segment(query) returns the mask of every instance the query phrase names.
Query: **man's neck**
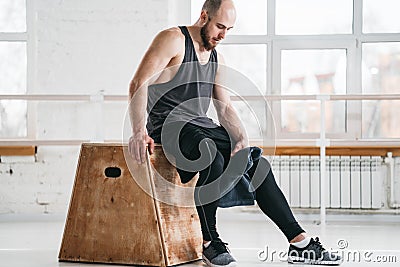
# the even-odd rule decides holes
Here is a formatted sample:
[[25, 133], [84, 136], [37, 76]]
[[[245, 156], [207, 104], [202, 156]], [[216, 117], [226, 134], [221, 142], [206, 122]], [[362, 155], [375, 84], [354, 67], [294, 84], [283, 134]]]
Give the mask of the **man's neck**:
[[198, 26], [197, 23], [196, 24], [189, 26], [187, 26], [188, 29], [190, 34], [193, 41], [194, 43], [195, 41], [198, 46], [199, 50], [199, 52], [207, 52], [207, 49], [204, 47], [202, 39], [200, 35], [201, 26]]

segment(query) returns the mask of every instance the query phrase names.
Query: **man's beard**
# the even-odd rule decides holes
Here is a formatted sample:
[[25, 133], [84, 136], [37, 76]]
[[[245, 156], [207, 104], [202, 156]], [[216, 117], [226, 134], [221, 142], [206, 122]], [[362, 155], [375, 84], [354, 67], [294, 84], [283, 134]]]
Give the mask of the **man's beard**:
[[210, 37], [208, 33], [207, 27], [209, 23], [208, 21], [201, 29], [200, 32], [201, 37], [203, 44], [203, 45], [207, 51], [209, 51], [215, 48], [216, 45], [214, 45], [209, 41]]

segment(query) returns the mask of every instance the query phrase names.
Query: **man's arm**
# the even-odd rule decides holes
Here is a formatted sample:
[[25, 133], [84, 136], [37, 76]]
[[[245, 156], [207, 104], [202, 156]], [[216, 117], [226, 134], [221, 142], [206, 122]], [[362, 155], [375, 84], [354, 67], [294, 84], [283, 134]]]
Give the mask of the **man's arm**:
[[224, 80], [230, 77], [225, 77], [226, 73], [222, 69], [221, 65], [225, 64], [224, 60], [221, 54], [218, 54], [218, 63], [219, 65], [216, 77], [213, 93], [213, 102], [216, 109], [219, 121], [222, 126], [227, 130], [231, 137], [236, 143], [232, 151], [231, 156], [241, 149], [249, 146], [249, 142], [247, 134], [243, 125], [237, 113], [232, 104], [227, 88], [222, 87], [224, 86]]
[[178, 29], [174, 28], [160, 32], [154, 39], [144, 56], [133, 78], [130, 83], [129, 92], [129, 97], [130, 101], [129, 108], [132, 130], [132, 134], [128, 145], [129, 153], [136, 159], [138, 163], [144, 163], [146, 156], [146, 145], [149, 145], [149, 152], [153, 154], [154, 146], [154, 140], [147, 135], [145, 125], [148, 86], [152, 84], [160, 74], [162, 70], [166, 68], [173, 58], [177, 57], [182, 50], [182, 42], [184, 46], [184, 37]]

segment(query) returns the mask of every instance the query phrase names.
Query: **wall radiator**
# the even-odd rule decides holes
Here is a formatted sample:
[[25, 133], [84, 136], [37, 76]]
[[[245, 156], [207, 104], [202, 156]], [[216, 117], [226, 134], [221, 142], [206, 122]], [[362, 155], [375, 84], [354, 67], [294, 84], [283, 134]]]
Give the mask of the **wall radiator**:
[[391, 186], [393, 186], [393, 190], [390, 192], [394, 194], [391, 197], [392, 202], [391, 205], [394, 205], [395, 208], [400, 208], [400, 157], [394, 157], [394, 167], [393, 171], [394, 171], [393, 179], [394, 179], [392, 183], [391, 182]]
[[[325, 202], [327, 208], [380, 209], [383, 205], [384, 180], [383, 161], [382, 157], [361, 156], [327, 156], [326, 161], [326, 189]], [[291, 207], [319, 208], [321, 195], [320, 184], [320, 160], [319, 156], [276, 156], [271, 159], [272, 163], [272, 167], [276, 180], [286, 197]]]

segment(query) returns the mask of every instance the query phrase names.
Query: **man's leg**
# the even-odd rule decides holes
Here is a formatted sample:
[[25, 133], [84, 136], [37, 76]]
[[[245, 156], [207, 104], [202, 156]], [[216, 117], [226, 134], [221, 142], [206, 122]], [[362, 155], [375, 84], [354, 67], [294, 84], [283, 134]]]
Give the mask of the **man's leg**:
[[[215, 157], [207, 168], [199, 172], [199, 178], [196, 184], [195, 193], [194, 197], [197, 211], [200, 219], [202, 232], [203, 236], [203, 240], [207, 241], [216, 240], [219, 236], [217, 232], [216, 225], [216, 212], [218, 205], [218, 198], [215, 198], [215, 194], [219, 192], [219, 189], [217, 185], [213, 185], [208, 187], [206, 186], [217, 180], [223, 172], [224, 163], [224, 159], [221, 153], [218, 150]], [[208, 191], [212, 190], [212, 192]]]
[[219, 192], [218, 184], [207, 186], [218, 179], [224, 171], [225, 159], [212, 139], [212, 135], [213, 131], [188, 123], [183, 126], [178, 124], [173, 127], [168, 128], [169, 132], [168, 140], [178, 140], [173, 135], [177, 134], [173, 130], [181, 128], [179, 134], [179, 145], [174, 145], [170, 142], [165, 144], [164, 146], [168, 152], [176, 157], [179, 152], [182, 158], [176, 160], [176, 164], [177, 170], [183, 183], [190, 181], [198, 171], [199, 175], [194, 193], [194, 198], [201, 225], [202, 234], [205, 241], [210, 241], [214, 239], [218, 239], [218, 234], [216, 228], [216, 211], [218, 206]]
[[301, 234], [305, 232], [300, 226], [296, 220], [283, 193], [276, 183], [271, 167], [267, 159], [262, 157], [260, 160], [254, 162], [253, 167], [248, 171], [253, 180], [259, 181], [264, 180], [262, 182], [256, 190], [256, 201], [260, 208], [279, 228], [290, 242], [291, 241]]
[[300, 226], [294, 217], [292, 212], [282, 192], [276, 183], [270, 164], [266, 158], [260, 158], [249, 171], [252, 181], [257, 183], [262, 180], [260, 185], [256, 190], [256, 197], [257, 203], [261, 209], [282, 231], [290, 243], [288, 255], [288, 262], [291, 263], [314, 264], [331, 265], [339, 265], [342, 261], [341, 257], [325, 250], [320, 242], [318, 238], [314, 239], [306, 236], [304, 231]]
[[[230, 146], [224, 143], [219, 139], [224, 139], [225, 132], [220, 129], [206, 129], [193, 125], [188, 124], [183, 127], [180, 134], [179, 143], [180, 151], [187, 161], [183, 160], [184, 164], [179, 165], [177, 161], [177, 169], [184, 183], [193, 178], [193, 173], [199, 171], [199, 178], [197, 182], [194, 194], [194, 198], [201, 225], [201, 228], [204, 242], [203, 247], [203, 260], [209, 266], [236, 266], [236, 261], [229, 252], [226, 245], [219, 237], [216, 227], [216, 212], [220, 195], [219, 188], [217, 180], [223, 172], [227, 161], [229, 161], [230, 149], [227, 153], [224, 148]], [[192, 164], [201, 157], [206, 160], [201, 161], [201, 164]], [[217, 182], [211, 185], [215, 181]]]

